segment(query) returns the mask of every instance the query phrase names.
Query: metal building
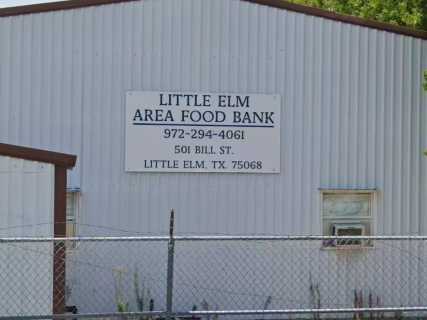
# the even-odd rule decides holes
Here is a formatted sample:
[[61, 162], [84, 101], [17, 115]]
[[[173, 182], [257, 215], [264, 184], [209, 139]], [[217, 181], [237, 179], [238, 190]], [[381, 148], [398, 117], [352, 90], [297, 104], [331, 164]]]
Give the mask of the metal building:
[[[68, 178], [70, 235], [106, 235], [161, 234], [167, 231], [169, 209], [174, 208], [177, 214], [177, 232], [186, 234], [303, 235], [355, 234], [374, 235], [427, 234], [427, 158], [422, 154], [427, 145], [427, 97], [422, 88], [422, 71], [427, 68], [427, 33], [300, 6], [279, 0], [91, 0], [71, 1], [0, 10], [0, 138], [2, 142], [76, 154], [80, 160]], [[277, 153], [281, 168], [275, 173], [251, 173], [249, 167], [244, 173], [187, 171], [137, 172], [126, 168], [126, 145], [128, 93], [145, 96], [143, 92], [168, 93], [233, 93], [279, 97], [280, 122]], [[141, 135], [141, 149], [156, 149], [156, 142], [149, 148]], [[267, 145], [272, 142], [267, 139], [257, 146]]]

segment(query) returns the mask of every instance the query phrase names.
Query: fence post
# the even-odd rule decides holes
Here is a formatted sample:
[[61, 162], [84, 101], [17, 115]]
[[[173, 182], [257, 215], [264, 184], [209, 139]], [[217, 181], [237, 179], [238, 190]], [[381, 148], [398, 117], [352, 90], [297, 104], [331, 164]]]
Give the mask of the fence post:
[[168, 248], [167, 271], [167, 281], [166, 304], [166, 309], [167, 313], [166, 318], [168, 320], [172, 320], [173, 304], [173, 280], [174, 258], [174, 244], [175, 246], [174, 237], [174, 210], [172, 209], [170, 213], [170, 222], [169, 235]]

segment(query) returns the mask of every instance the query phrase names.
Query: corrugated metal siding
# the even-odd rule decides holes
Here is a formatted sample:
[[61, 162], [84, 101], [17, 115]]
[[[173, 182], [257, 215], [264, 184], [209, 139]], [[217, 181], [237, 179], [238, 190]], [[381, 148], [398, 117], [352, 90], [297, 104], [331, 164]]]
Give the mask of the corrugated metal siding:
[[0, 237], [7, 237], [49, 236], [53, 236], [54, 188], [54, 165], [1, 156], [0, 157]]
[[[54, 194], [54, 165], [0, 156], [0, 237], [53, 236]], [[1, 292], [8, 292], [0, 301], [0, 315], [5, 316], [9, 315], [48, 314], [52, 312], [53, 261], [52, 256], [53, 249], [51, 243], [3, 243], [0, 247], [0, 272], [3, 276], [0, 285]]]
[[[427, 161], [421, 152], [427, 145], [426, 95], [421, 90], [422, 69], [427, 67], [427, 41], [234, 0], [146, 0], [58, 12], [0, 18], [0, 113], [0, 137], [2, 141], [76, 153], [80, 159], [69, 184], [82, 188], [81, 220], [80, 233], [116, 234], [113, 229], [157, 233], [167, 230], [168, 209], [176, 208], [178, 233], [319, 234], [320, 230], [319, 188], [378, 188], [377, 232], [381, 234], [427, 233], [427, 221], [423, 214], [427, 207]], [[141, 174], [124, 172], [124, 98], [126, 90], [171, 90], [266, 93], [282, 94], [281, 175], [223, 174]]]

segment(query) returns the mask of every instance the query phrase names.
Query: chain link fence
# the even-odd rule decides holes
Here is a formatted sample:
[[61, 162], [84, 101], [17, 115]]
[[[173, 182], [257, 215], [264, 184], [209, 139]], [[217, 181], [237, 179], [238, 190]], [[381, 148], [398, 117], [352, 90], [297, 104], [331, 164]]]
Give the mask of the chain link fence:
[[[427, 237], [243, 237], [223, 236], [201, 237], [172, 236], [168, 237], [73, 238], [66, 239], [24, 238], [0, 239], [0, 319], [41, 319], [64, 318], [142, 319], [147, 320], [173, 318], [199, 319], [238, 318], [247, 319], [276, 318], [357, 318], [382, 319], [388, 317], [427, 316]], [[68, 311], [78, 314], [64, 314], [66, 305]]]

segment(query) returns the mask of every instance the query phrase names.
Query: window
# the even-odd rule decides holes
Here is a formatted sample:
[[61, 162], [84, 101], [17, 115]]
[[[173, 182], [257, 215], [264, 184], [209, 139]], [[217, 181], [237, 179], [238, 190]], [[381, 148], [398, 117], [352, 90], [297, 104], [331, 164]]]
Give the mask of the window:
[[[327, 191], [322, 191], [322, 210], [323, 234], [330, 236], [368, 236], [373, 234], [373, 192], [364, 190], [329, 190]], [[353, 240], [336, 240], [326, 241], [325, 246], [330, 246], [334, 247], [351, 245], [355, 246], [366, 245], [370, 245], [369, 241], [363, 241], [355, 239]]]
[[[66, 237], [75, 237], [76, 235], [76, 223], [79, 212], [79, 206], [80, 192], [75, 190], [67, 191], [66, 200], [67, 200], [66, 207]], [[72, 243], [67, 245], [67, 248], [74, 248], [75, 244], [76, 243]]]

